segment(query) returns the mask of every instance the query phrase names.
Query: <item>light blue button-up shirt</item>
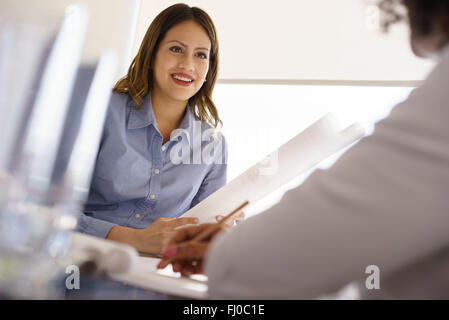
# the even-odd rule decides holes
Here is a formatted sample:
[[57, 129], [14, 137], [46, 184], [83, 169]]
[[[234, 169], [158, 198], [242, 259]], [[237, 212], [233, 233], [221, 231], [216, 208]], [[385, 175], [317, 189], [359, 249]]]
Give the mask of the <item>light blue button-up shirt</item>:
[[[145, 228], [160, 217], [178, 217], [204, 199], [226, 183], [226, 161], [227, 153], [226, 144], [221, 134], [209, 135], [212, 130], [207, 124], [196, 119], [188, 106], [179, 128], [182, 133], [163, 144], [163, 138], [158, 129], [152, 107], [150, 93], [145, 97], [143, 106], [139, 109], [132, 107], [133, 102], [129, 95], [113, 92], [112, 94], [88, 199], [78, 224], [78, 231], [105, 238], [114, 224], [134, 228]], [[201, 150], [204, 156], [202, 160]]]

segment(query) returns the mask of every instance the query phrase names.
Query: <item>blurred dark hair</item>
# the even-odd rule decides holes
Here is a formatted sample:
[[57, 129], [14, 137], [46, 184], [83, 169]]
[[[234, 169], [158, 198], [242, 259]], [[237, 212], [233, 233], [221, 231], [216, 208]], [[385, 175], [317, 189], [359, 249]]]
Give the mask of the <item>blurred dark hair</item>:
[[442, 45], [448, 42], [449, 38], [449, 0], [379, 0], [378, 5], [382, 14], [382, 21], [381, 23], [383, 30], [387, 31], [391, 24], [401, 21], [408, 21], [413, 36], [419, 38], [430, 36], [434, 31], [441, 32], [444, 38]]

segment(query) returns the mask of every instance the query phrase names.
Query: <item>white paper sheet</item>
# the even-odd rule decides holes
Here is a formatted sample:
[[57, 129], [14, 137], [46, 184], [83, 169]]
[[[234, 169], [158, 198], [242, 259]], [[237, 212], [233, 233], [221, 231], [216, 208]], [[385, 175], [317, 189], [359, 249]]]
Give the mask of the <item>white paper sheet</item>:
[[224, 215], [234, 210], [247, 200], [252, 204], [307, 171], [320, 162], [364, 136], [364, 129], [358, 124], [354, 124], [342, 130], [335, 118], [330, 113], [316, 122], [287, 142], [278, 149], [256, 164], [204, 200], [196, 206], [185, 213], [182, 217], [198, 217], [201, 223], [215, 221], [216, 215]]

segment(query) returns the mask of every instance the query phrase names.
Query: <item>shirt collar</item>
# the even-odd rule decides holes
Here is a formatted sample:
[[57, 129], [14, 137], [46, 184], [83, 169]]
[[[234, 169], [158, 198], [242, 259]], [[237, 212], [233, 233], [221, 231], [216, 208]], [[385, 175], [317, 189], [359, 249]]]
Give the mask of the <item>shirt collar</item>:
[[127, 129], [136, 129], [143, 128], [152, 124], [155, 122], [155, 119], [152, 106], [150, 92], [143, 98], [143, 105], [138, 109], [134, 106], [135, 102], [131, 97], [126, 107], [130, 107], [131, 109], [127, 125]]
[[[143, 105], [138, 109], [133, 106], [134, 102], [131, 97], [127, 105], [131, 109], [127, 125], [127, 129], [136, 129], [143, 128], [152, 124], [157, 127], [151, 101], [151, 95], [149, 92], [143, 99]], [[188, 104], [183, 118], [180, 124], [179, 128], [187, 130], [191, 134], [192, 134], [194, 118], [195, 118], [193, 114], [189, 104]]]
[[180, 129], [184, 129], [190, 131], [192, 130], [194, 118], [190, 105], [188, 104], [182, 121], [181, 122], [179, 126]]

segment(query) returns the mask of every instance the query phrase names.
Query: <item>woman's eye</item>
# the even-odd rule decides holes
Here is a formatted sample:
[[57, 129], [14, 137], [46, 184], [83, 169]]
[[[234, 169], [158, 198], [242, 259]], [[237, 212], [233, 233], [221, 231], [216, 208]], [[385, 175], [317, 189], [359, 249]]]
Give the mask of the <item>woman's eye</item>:
[[197, 56], [201, 58], [202, 59], [207, 59], [207, 55], [204, 53], [200, 53], [202, 52], [198, 53], [197, 52]]
[[173, 47], [172, 48], [171, 46], [170, 51], [178, 53], [181, 53], [182, 51], [182, 49], [180, 47], [176, 46]]

